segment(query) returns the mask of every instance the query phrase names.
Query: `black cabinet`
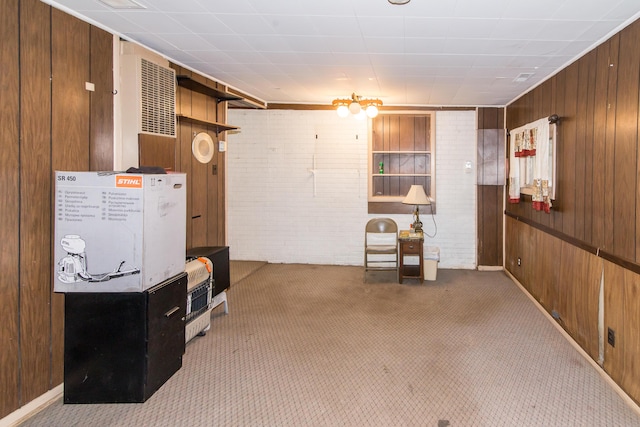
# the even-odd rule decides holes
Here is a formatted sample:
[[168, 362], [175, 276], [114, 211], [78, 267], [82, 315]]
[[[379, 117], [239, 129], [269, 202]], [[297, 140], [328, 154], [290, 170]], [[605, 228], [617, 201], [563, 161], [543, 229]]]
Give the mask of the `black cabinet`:
[[229, 288], [230, 284], [229, 255], [229, 246], [213, 246], [211, 247], [196, 247], [187, 250], [186, 254], [187, 258], [207, 257], [213, 264], [213, 274], [214, 284], [213, 295], [215, 296]]
[[66, 293], [65, 302], [64, 403], [111, 403], [144, 402], [168, 380], [182, 365], [182, 359], [185, 349], [185, 322], [187, 275], [183, 273], [141, 293], [132, 292], [112, 293]]

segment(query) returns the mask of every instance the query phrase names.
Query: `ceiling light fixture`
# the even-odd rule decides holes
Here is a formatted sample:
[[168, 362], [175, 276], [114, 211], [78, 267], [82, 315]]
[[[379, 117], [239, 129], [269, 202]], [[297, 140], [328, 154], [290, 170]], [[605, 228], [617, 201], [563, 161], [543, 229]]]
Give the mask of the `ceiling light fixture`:
[[403, 5], [409, 3], [410, 0], [388, 0], [389, 2], [390, 3], [394, 5]]
[[343, 117], [347, 117], [350, 113], [359, 118], [363, 118], [366, 116], [370, 118], [376, 117], [379, 113], [379, 109], [382, 105], [382, 101], [378, 99], [365, 99], [353, 93], [350, 99], [337, 99], [333, 100], [332, 104], [336, 109], [338, 116]]

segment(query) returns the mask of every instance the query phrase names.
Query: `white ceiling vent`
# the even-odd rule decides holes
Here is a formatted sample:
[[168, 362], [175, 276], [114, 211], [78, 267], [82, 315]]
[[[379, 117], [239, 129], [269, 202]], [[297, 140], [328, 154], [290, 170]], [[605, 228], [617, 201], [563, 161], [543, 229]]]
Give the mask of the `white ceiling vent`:
[[174, 137], [176, 136], [175, 97], [175, 70], [164, 67], [149, 61], [141, 57], [140, 72], [140, 131], [143, 133]]
[[533, 73], [520, 73], [513, 81], [518, 83], [527, 81], [530, 78], [535, 74]]

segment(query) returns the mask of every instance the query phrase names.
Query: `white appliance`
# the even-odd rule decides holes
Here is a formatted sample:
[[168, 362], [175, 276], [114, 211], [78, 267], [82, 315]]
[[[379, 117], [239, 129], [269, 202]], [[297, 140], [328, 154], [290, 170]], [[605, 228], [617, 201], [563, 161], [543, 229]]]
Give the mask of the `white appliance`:
[[57, 171], [55, 196], [54, 281], [54, 292], [141, 292], [184, 271], [186, 251], [186, 175], [182, 173], [162, 174], [135, 174], [112, 172], [67, 172]]
[[186, 310], [185, 343], [189, 341], [198, 335], [204, 335], [210, 327], [210, 317], [213, 307], [212, 303], [213, 283], [213, 264], [208, 258], [200, 257], [186, 263], [185, 270], [187, 274], [187, 303]]

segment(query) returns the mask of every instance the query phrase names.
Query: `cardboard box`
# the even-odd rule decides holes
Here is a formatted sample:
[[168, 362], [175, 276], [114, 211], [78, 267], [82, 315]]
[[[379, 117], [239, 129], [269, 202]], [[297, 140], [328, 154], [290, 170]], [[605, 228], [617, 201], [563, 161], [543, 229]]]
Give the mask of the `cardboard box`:
[[184, 271], [186, 254], [186, 175], [178, 173], [166, 174], [132, 174], [112, 172], [57, 172], [55, 197], [54, 292], [141, 292]]

